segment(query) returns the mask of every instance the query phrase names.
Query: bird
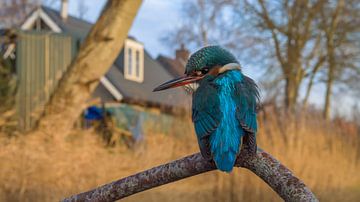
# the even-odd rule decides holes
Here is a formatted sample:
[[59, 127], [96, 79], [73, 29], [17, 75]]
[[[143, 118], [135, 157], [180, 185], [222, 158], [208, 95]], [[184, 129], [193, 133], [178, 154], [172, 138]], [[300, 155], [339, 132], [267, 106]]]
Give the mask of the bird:
[[162, 84], [155, 88], [153, 91], [159, 91], [180, 86], [196, 83], [197, 87], [192, 94], [192, 118], [201, 154], [207, 160], [214, 161], [216, 166], [219, 170], [227, 173], [231, 172], [243, 145], [251, 154], [255, 154], [257, 149], [256, 139], [257, 127], [257, 115], [256, 108], [260, 99], [259, 89], [256, 83], [251, 78], [244, 75], [239, 62], [231, 52], [220, 46], [216, 45], [210, 45], [202, 48], [192, 54], [188, 60], [185, 67], [185, 75]]

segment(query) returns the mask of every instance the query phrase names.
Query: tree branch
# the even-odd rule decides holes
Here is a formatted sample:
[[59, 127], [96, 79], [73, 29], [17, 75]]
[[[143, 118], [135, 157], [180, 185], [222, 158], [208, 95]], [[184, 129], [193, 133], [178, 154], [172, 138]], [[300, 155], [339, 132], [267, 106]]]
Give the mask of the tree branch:
[[[178, 160], [162, 165], [150, 169], [136, 174], [110, 183], [89, 191], [63, 199], [63, 202], [98, 201], [113, 201], [159, 186], [193, 176], [217, 169], [214, 163], [204, 160], [199, 152], [197, 153]], [[265, 181], [280, 197], [286, 201], [318, 201], [315, 196], [304, 183], [292, 174], [292, 172], [269, 154], [259, 149], [256, 155], [251, 155], [247, 152], [243, 150], [235, 165], [237, 167], [243, 167], [248, 169]]]
[[[315, 64], [312, 69], [312, 72], [308, 73], [306, 73], [310, 75], [309, 82], [306, 89], [306, 94], [303, 103], [303, 108], [306, 109], [308, 104], [308, 101], [312, 87], [313, 87], [314, 79], [316, 74], [322, 66], [323, 63], [325, 62], [326, 56], [322, 55], [324, 56], [319, 56], [319, 58]], [[307, 76], [306, 74], [305, 76]]]
[[[271, 32], [273, 41], [274, 41], [276, 57], [277, 57], [281, 65], [281, 68], [285, 71], [284, 69], [285, 65], [285, 61], [282, 55], [280, 47], [280, 43], [278, 37], [279, 36], [275, 33], [278, 31], [280, 31], [280, 29], [277, 25], [276, 27], [274, 21], [270, 18], [264, 2], [263, 0], [258, 0], [259, 3], [262, 9], [262, 12], [258, 12], [257, 15], [261, 16], [265, 23], [267, 25]], [[284, 34], [284, 31], [283, 32]]]

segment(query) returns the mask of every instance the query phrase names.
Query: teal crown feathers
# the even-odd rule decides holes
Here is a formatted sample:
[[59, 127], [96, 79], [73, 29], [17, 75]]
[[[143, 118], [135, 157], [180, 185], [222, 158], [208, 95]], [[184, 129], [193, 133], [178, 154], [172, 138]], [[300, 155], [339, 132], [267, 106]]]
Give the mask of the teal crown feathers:
[[223, 66], [230, 63], [239, 63], [236, 59], [234, 55], [225, 49], [220, 46], [214, 45], [210, 45], [212, 46], [207, 46], [202, 48], [191, 55], [187, 63], [186, 67], [185, 74], [189, 74], [194, 71], [198, 71], [205, 67], [210, 68], [218, 65]]

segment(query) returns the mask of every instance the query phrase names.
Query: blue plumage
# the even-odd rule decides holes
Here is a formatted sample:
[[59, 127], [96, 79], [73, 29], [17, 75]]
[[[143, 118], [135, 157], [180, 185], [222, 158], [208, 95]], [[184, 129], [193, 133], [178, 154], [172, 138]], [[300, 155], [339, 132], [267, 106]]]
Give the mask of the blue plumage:
[[194, 123], [195, 130], [202, 155], [206, 159], [214, 161], [218, 169], [222, 171], [229, 172], [233, 169], [234, 164], [239, 153], [243, 141], [248, 150], [252, 152], [256, 152], [256, 134], [257, 130], [256, 111], [256, 106], [259, 99], [259, 94], [257, 86], [252, 79], [242, 74], [239, 63], [231, 53], [224, 49], [218, 46], [207, 46], [192, 54], [187, 63], [185, 72], [186, 76], [165, 83], [156, 88], [155, 91], [183, 85], [190, 83], [196, 82], [200, 85], [193, 93], [192, 119]]
[[208, 150], [206, 143], [209, 140], [210, 153], [204, 155], [204, 152], [202, 152], [205, 158], [213, 158], [218, 168], [223, 171], [230, 172], [232, 169], [235, 161], [240, 149], [242, 137], [249, 131], [256, 133], [257, 124], [256, 123], [256, 115], [255, 111], [257, 95], [245, 91], [239, 92], [242, 88], [247, 88], [251, 83], [248, 77], [245, 77], [240, 70], [230, 70], [216, 77], [209, 75], [202, 79], [199, 83], [199, 88], [193, 93], [193, 118], [195, 129], [200, 147], [202, 151]]

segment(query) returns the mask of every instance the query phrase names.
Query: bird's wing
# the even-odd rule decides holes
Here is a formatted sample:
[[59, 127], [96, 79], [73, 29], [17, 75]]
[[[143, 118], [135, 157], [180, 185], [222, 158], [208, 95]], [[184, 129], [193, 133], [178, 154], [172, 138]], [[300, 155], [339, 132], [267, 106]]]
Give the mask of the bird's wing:
[[237, 104], [236, 114], [236, 118], [237, 118], [242, 128], [247, 134], [243, 137], [244, 146], [247, 150], [253, 153], [256, 153], [257, 149], [256, 137], [257, 127], [256, 110], [256, 106], [259, 101], [259, 93], [258, 88], [254, 81], [250, 78], [245, 76], [236, 86], [235, 100]]
[[256, 106], [259, 100], [259, 93], [258, 88], [254, 81], [250, 78], [245, 76], [244, 77], [236, 86], [235, 100], [237, 105], [236, 114], [236, 116], [242, 128], [248, 133], [255, 134], [257, 131], [256, 108]]
[[196, 92], [194, 93], [193, 104], [192, 119], [194, 123], [196, 135], [197, 135], [199, 146], [202, 154], [205, 159], [211, 159], [211, 154], [209, 144], [209, 137], [212, 132], [216, 130], [220, 123], [222, 118], [220, 108], [220, 102], [217, 91], [216, 87], [209, 84], [207, 88], [198, 88]]

